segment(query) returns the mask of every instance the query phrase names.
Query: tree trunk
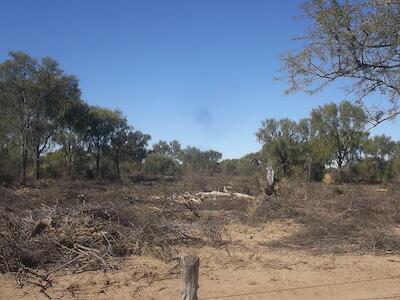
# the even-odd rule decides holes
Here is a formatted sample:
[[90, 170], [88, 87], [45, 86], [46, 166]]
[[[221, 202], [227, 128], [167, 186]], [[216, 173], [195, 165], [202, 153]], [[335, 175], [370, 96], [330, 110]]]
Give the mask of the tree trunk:
[[199, 265], [199, 258], [193, 255], [183, 256], [181, 261], [182, 265], [182, 285], [181, 300], [198, 300], [197, 292], [199, 285], [198, 287]]
[[35, 172], [36, 180], [39, 180], [40, 178], [40, 149], [39, 151], [40, 145], [38, 145], [36, 146], [36, 150], [35, 155], [36, 153], [35, 160]]
[[27, 159], [27, 153], [26, 142], [24, 138], [21, 144], [21, 160], [20, 181], [21, 185], [25, 185], [26, 183], [26, 177]]
[[338, 165], [339, 174], [341, 174], [343, 164], [343, 160], [341, 155], [340, 157], [339, 155], [337, 163]]
[[100, 158], [100, 147], [97, 147], [96, 162], [96, 177], [100, 176], [99, 175]]
[[116, 164], [117, 174], [119, 180], [120, 178], [120, 172], [119, 157], [119, 149], [117, 149], [116, 154], [115, 160]]
[[70, 177], [72, 177], [72, 155], [69, 155], [68, 160], [68, 164], [69, 164], [68, 168], [69, 168], [68, 172]]
[[[65, 151], [67, 157], [68, 165], [68, 174], [71, 178], [72, 176], [72, 147], [69, 143], [68, 146], [64, 146], [66, 150]], [[67, 147], [69, 148], [66, 148]]]

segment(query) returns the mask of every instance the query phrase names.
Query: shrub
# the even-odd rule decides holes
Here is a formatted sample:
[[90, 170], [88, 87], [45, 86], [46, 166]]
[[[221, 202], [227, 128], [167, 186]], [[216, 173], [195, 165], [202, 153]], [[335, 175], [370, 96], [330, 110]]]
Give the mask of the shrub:
[[143, 169], [144, 173], [151, 175], [159, 175], [157, 174], [166, 175], [177, 175], [181, 172], [180, 167], [176, 161], [172, 158], [166, 155], [158, 153], [152, 153], [146, 157], [145, 161], [143, 165]]
[[65, 160], [65, 156], [63, 152], [59, 150], [60, 151], [56, 151], [48, 153], [42, 158], [42, 161], [41, 166], [42, 170], [41, 171], [44, 177], [61, 178], [64, 174], [65, 169], [66, 171], [67, 165]]
[[17, 156], [18, 151], [14, 151], [17, 149], [10, 149], [10, 147], [6, 147], [0, 150], [0, 184], [11, 184], [17, 181], [19, 173], [19, 165], [18, 154]]
[[237, 162], [239, 161], [236, 159], [228, 159], [221, 162], [221, 169], [223, 174], [228, 176], [237, 175], [238, 171]]

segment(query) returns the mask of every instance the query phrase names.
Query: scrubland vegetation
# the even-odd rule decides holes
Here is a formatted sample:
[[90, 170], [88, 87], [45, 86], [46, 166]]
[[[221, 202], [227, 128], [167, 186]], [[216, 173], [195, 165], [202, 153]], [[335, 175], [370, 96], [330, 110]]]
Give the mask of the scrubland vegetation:
[[[301, 120], [267, 118], [254, 135], [260, 143], [260, 150], [237, 159], [224, 159], [221, 152], [182, 145], [177, 140], [152, 142], [150, 135], [128, 123], [123, 111], [90, 105], [82, 99], [78, 78], [65, 72], [54, 58], [35, 58], [24, 52], [10, 52], [8, 59], [0, 64], [0, 272], [14, 274], [20, 287], [26, 284], [36, 287], [48, 298], [61, 296], [53, 288], [58, 276], [101, 270], [105, 272], [117, 271], [123, 263], [122, 257], [148, 257], [170, 267], [164, 275], [173, 280], [177, 276], [175, 259], [185, 251], [209, 251], [233, 264], [247, 257], [267, 268], [293, 269], [292, 265], [279, 263], [264, 254], [265, 250], [280, 254], [296, 251], [310, 255], [391, 255], [397, 257], [400, 253], [400, 188], [400, 143], [387, 135], [372, 135], [369, 129], [397, 117], [400, 94], [400, 5], [399, 1], [307, 1], [302, 9], [311, 27], [303, 38], [305, 45], [300, 51], [290, 51], [282, 55], [283, 80], [288, 81], [288, 93], [302, 91], [314, 94], [337, 79], [344, 79], [352, 101], [333, 102], [315, 108]], [[273, 166], [275, 177], [273, 193], [266, 193], [266, 166]], [[166, 278], [146, 272], [132, 274], [134, 282], [151, 277], [147, 284]], [[365, 104], [368, 97], [380, 97], [372, 107]], [[284, 227], [275, 237], [273, 230], [274, 226]], [[274, 238], [259, 238], [264, 230]]]
[[326, 172], [332, 170], [337, 180], [345, 182], [359, 182], [378, 183], [396, 180], [400, 171], [400, 144], [387, 136], [369, 136], [369, 117], [360, 105], [345, 101], [338, 104], [332, 103], [313, 109], [309, 117], [296, 121], [288, 119], [265, 119], [256, 135], [263, 147], [259, 152], [249, 154], [239, 159], [222, 160], [222, 154], [214, 150], [203, 151], [191, 145], [183, 149], [178, 141], [160, 141], [150, 146], [151, 137], [130, 125], [121, 111], [87, 105], [81, 98], [78, 79], [62, 71], [56, 61], [50, 58], [37, 59], [21, 52], [12, 52], [9, 59], [0, 65], [1, 103], [0, 159], [2, 166], [0, 173], [0, 182], [7, 184], [20, 183], [25, 185], [27, 178], [30, 182], [44, 178], [102, 178], [110, 180], [123, 180], [134, 174], [153, 175], [170, 175], [178, 178], [189, 172], [201, 175], [253, 176], [263, 174], [262, 165], [272, 162], [278, 177], [297, 177], [320, 182]]

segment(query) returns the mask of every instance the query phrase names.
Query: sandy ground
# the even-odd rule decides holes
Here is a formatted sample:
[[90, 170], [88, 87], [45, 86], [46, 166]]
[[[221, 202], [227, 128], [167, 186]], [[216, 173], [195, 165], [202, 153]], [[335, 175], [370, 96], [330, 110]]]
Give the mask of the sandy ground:
[[[180, 253], [195, 254], [200, 257], [200, 267], [199, 296], [200, 300], [213, 299], [400, 299], [400, 257], [392, 255], [377, 256], [369, 255], [321, 255], [315, 256], [306, 251], [271, 249], [265, 246], [266, 242], [284, 237], [301, 228], [299, 224], [290, 221], [269, 223], [257, 228], [242, 226], [230, 225], [228, 231], [233, 242], [225, 249], [216, 249], [209, 247], [180, 249]], [[46, 292], [55, 299], [179, 299], [180, 289], [179, 268], [174, 260], [168, 263], [146, 256], [133, 256], [120, 261], [118, 270], [106, 272], [87, 272], [79, 274], [54, 274], [54, 285]], [[0, 278], [0, 299], [48, 299], [36, 287], [30, 286], [18, 287], [15, 278], [6, 275]]]

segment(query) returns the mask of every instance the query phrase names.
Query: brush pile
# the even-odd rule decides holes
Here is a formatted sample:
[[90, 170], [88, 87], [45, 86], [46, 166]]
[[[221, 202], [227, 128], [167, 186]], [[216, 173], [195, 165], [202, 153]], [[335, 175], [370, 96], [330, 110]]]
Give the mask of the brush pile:
[[49, 274], [61, 270], [76, 272], [101, 269], [106, 270], [115, 268], [116, 264], [112, 263], [114, 258], [132, 254], [149, 254], [161, 259], [167, 260], [177, 255], [173, 246], [192, 244], [215, 244], [217, 240], [221, 240], [219, 231], [221, 226], [212, 230], [203, 224], [203, 230], [197, 230], [198, 225], [193, 218], [173, 218], [172, 215], [192, 215], [182, 204], [176, 203], [166, 204], [161, 200], [141, 208], [137, 205], [128, 206], [124, 203], [113, 201], [98, 203], [83, 202], [72, 207], [50, 207], [42, 204], [40, 208], [18, 211], [5, 207], [0, 215], [0, 273], [17, 272], [24, 268], [35, 269], [47, 269]]

